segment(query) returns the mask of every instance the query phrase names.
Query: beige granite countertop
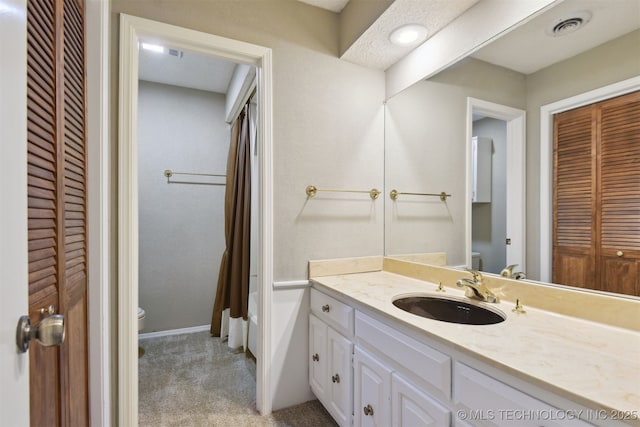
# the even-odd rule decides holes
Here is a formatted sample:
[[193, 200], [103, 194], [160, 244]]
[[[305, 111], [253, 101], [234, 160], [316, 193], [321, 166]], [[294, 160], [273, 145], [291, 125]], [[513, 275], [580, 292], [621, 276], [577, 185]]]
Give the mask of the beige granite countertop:
[[510, 301], [489, 305], [503, 312], [507, 318], [504, 322], [493, 325], [462, 325], [427, 319], [402, 311], [392, 304], [393, 298], [400, 294], [423, 293], [444, 296], [464, 297], [463, 290], [447, 287], [445, 293], [435, 292], [436, 284], [385, 271], [370, 272], [320, 277], [312, 277], [315, 286], [327, 288], [365, 307], [425, 333], [425, 337], [435, 340], [474, 357], [479, 360], [549, 391], [592, 409], [611, 411], [626, 411], [635, 415], [635, 420], [624, 421], [629, 424], [640, 425], [638, 418], [640, 411], [640, 332], [633, 331], [525, 306], [526, 314], [513, 313], [514, 304]]

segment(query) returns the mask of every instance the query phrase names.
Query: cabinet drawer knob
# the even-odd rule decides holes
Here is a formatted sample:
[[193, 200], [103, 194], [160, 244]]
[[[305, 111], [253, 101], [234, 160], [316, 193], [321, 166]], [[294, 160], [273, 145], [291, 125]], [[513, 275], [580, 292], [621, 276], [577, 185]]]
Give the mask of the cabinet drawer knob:
[[319, 362], [319, 356], [317, 353], [312, 355], [312, 360], [317, 362], [318, 360]]
[[373, 416], [374, 414], [374, 412], [372, 406], [369, 404], [363, 408], [365, 416]]
[[618, 250], [616, 254], [618, 257], [622, 257], [624, 254], [624, 252], [619, 250], [619, 252]]
[[330, 306], [327, 304], [326, 304], [322, 306], [322, 311], [325, 312], [330, 312]]
[[340, 383], [340, 379], [339, 374], [334, 374], [336, 375], [332, 376], [332, 382], [335, 383]]

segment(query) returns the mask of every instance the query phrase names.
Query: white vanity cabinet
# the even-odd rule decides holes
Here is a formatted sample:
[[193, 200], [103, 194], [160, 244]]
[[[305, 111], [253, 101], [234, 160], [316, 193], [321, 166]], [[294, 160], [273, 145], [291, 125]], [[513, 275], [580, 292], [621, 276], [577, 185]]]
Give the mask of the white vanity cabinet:
[[441, 405], [421, 389], [411, 383], [400, 374], [393, 371], [391, 366], [382, 362], [357, 345], [354, 351], [354, 425], [366, 427], [383, 427], [387, 426], [402, 427], [441, 427], [450, 425], [450, 411], [445, 407]]
[[[586, 408], [544, 391], [520, 379], [514, 378], [457, 350], [431, 340], [418, 331], [414, 332], [403, 327], [401, 323], [386, 316], [379, 316], [372, 310], [354, 308], [312, 288], [309, 324], [310, 365], [309, 378], [313, 392], [341, 426], [446, 427], [513, 427], [517, 426], [572, 427], [587, 427], [592, 425], [577, 418]], [[598, 425], [619, 426], [617, 422], [607, 421]]]
[[351, 426], [353, 389], [353, 376], [352, 363], [353, 345], [351, 340], [353, 324], [353, 309], [346, 305], [324, 294], [311, 289], [311, 308], [312, 312], [309, 316], [309, 354], [310, 359], [309, 378], [310, 384], [314, 393], [340, 426]]
[[476, 426], [506, 427], [519, 426], [526, 427], [558, 427], [562, 426], [571, 427], [587, 427], [592, 425], [577, 418], [577, 411], [563, 411], [551, 406], [470, 367], [458, 361], [455, 365], [455, 373], [454, 378], [455, 386], [454, 401], [456, 408], [464, 413], [467, 418], [473, 419]]
[[355, 336], [357, 343], [354, 356], [354, 426], [435, 427], [451, 425], [451, 411], [437, 399], [449, 402], [451, 391], [451, 361], [450, 357], [428, 346], [361, 312], [356, 312], [355, 323]]
[[392, 374], [392, 395], [391, 402], [393, 418], [392, 423], [393, 426], [415, 427], [432, 427], [449, 426], [451, 422], [451, 414], [449, 410], [419, 388], [409, 382], [400, 375]]
[[354, 355], [354, 426], [379, 427], [383, 427], [391, 425], [391, 382], [392, 370], [360, 347], [356, 345]]

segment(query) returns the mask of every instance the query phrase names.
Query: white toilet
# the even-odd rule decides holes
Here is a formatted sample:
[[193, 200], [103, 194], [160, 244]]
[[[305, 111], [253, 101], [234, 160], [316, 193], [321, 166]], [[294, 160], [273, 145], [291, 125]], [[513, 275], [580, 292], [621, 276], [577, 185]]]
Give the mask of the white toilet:
[[138, 307], [137, 313], [138, 321], [138, 331], [141, 331], [143, 328], [144, 330], [144, 322], [146, 314], [144, 310], [142, 308]]

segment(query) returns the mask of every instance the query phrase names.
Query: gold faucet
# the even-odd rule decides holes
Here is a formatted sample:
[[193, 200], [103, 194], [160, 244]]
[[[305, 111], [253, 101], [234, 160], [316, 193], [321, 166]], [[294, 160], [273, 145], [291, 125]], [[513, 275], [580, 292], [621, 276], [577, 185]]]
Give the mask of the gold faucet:
[[524, 272], [518, 272], [514, 273], [513, 270], [518, 264], [514, 264], [506, 267], [501, 271], [500, 275], [503, 277], [509, 278], [517, 280], [526, 278], [526, 276]]
[[465, 278], [460, 279], [455, 283], [459, 287], [466, 287], [465, 292], [465, 296], [486, 302], [495, 303], [499, 302], [499, 298], [490, 291], [483, 282], [483, 277], [478, 271], [467, 269], [473, 276], [473, 279]]

